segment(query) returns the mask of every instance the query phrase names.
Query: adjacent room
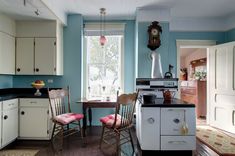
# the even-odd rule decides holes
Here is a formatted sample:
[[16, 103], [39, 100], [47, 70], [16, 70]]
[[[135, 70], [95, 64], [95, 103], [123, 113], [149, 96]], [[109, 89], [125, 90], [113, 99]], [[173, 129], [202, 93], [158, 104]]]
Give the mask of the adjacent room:
[[229, 0], [196, 0], [147, 0], [141, 1], [131, 0], [127, 1], [121, 0], [110, 1], [98, 0], [89, 1], [77, 0], [0, 0], [0, 148], [0, 156], [112, 156], [149, 156], [154, 155], [207, 156], [235, 156], [235, 8], [235, 1]]

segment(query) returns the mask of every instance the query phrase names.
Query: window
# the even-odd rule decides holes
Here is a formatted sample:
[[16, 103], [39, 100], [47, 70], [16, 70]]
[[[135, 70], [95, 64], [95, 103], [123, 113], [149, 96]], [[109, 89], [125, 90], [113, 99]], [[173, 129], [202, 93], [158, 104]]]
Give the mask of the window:
[[84, 84], [84, 88], [83, 92], [84, 96], [88, 99], [103, 99], [108, 97], [115, 99], [117, 95], [117, 91], [123, 88], [123, 61], [122, 63], [123, 57], [123, 39], [124, 37], [122, 33], [109, 34], [105, 35], [107, 40], [106, 44], [102, 47], [99, 42], [99, 35], [95, 33], [87, 35], [85, 34], [84, 47], [85, 51], [84, 56], [84, 78], [83, 76]]

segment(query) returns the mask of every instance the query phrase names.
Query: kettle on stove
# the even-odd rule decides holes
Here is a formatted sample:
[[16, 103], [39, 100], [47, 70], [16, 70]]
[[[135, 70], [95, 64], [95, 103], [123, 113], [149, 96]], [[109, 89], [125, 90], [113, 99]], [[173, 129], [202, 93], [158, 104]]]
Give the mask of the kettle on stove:
[[169, 101], [174, 97], [175, 93], [176, 92], [171, 91], [167, 89], [168, 90], [162, 90], [163, 94], [164, 101]]

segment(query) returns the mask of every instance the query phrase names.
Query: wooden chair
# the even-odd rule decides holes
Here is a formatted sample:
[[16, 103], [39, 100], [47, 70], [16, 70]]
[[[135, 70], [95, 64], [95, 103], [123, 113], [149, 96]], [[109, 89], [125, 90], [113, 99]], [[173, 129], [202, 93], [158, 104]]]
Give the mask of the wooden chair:
[[[108, 115], [100, 119], [101, 122], [103, 127], [102, 134], [100, 142], [100, 149], [101, 147], [103, 142], [110, 145], [115, 145], [116, 147], [116, 155], [120, 154], [121, 145], [122, 145], [130, 141], [134, 152], [134, 148], [133, 141], [131, 135], [131, 131], [133, 116], [134, 113], [137, 96], [138, 93], [134, 93], [132, 94], [123, 94], [119, 96], [118, 95], [115, 114]], [[115, 140], [112, 139], [116, 138], [115, 139]]]
[[[78, 128], [80, 130], [80, 134], [83, 141], [83, 132], [81, 128], [80, 120], [84, 118], [83, 114], [72, 113], [71, 111], [70, 104], [70, 96], [69, 87], [66, 88], [68, 89], [63, 89], [49, 90], [49, 88], [48, 87], [48, 92], [50, 105], [52, 117], [52, 120], [54, 124], [52, 134], [52, 140], [56, 134], [59, 133], [61, 137], [62, 142], [63, 144], [63, 138], [78, 132]], [[70, 124], [74, 124], [76, 126], [71, 127], [70, 128]]]

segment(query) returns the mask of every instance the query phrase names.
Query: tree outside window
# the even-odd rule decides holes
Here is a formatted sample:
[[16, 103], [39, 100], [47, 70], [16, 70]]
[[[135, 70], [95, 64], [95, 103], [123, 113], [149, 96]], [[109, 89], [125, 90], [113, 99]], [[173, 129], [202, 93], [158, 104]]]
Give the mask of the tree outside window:
[[87, 51], [87, 89], [86, 93], [88, 99], [105, 98], [109, 97], [112, 98], [116, 98], [117, 90], [119, 90], [121, 85], [121, 49], [122, 37], [124, 36], [118, 35], [116, 36], [106, 36], [107, 40], [107, 43], [102, 47], [99, 42], [99, 36], [87, 36], [87, 43], [86, 47]]

